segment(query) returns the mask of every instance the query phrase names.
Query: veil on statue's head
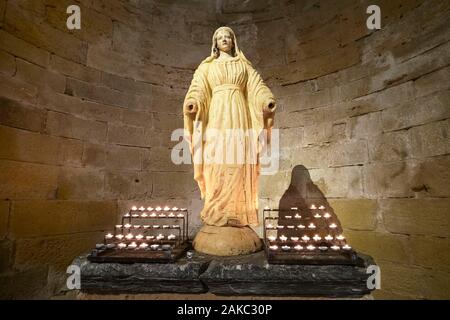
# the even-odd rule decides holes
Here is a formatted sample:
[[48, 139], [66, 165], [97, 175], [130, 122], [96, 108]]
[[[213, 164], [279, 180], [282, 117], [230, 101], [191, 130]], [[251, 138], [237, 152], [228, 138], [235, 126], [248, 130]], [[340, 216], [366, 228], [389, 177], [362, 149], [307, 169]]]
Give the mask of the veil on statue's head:
[[216, 38], [219, 31], [228, 31], [230, 34], [232, 38], [233, 42], [233, 46], [232, 50], [234, 54], [234, 56], [239, 56], [243, 61], [248, 63], [251, 64], [250, 62], [239, 48], [237, 41], [236, 36], [234, 32], [231, 28], [226, 26], [222, 26], [215, 30], [215, 31], [212, 37], [212, 41], [211, 52], [210, 56], [205, 59], [202, 63], [209, 62], [213, 60], [218, 58], [219, 50], [217, 47], [217, 42]]

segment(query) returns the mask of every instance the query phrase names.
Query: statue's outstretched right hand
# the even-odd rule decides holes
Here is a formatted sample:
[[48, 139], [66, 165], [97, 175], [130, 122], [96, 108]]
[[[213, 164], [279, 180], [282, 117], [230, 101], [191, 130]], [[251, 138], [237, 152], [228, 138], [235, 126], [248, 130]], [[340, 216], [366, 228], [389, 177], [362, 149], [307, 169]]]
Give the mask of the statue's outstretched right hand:
[[185, 104], [183, 109], [184, 114], [189, 115], [195, 115], [198, 111], [198, 106], [196, 101], [194, 100], [188, 100]]

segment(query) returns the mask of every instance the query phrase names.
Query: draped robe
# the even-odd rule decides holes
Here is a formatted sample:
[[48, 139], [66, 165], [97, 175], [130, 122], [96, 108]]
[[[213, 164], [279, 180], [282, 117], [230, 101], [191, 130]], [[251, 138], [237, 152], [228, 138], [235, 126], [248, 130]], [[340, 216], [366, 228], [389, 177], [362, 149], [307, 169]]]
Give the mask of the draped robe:
[[[268, 104], [275, 101], [272, 93], [260, 76], [248, 61], [243, 56], [238, 55], [229, 60], [205, 59], [196, 70], [185, 98], [184, 107], [191, 101], [195, 101], [198, 107], [196, 115], [184, 114], [185, 135], [190, 143], [192, 156], [194, 161], [194, 178], [198, 183], [202, 198], [205, 202], [201, 215], [202, 221], [208, 225], [220, 226], [231, 225], [237, 226], [258, 225], [258, 180], [260, 169], [258, 154], [252, 154], [259, 146], [257, 135], [264, 129], [268, 129], [268, 136], [273, 122], [274, 109], [268, 109]], [[244, 161], [238, 160], [239, 150], [235, 148], [231, 163], [225, 147], [233, 143], [247, 152]], [[227, 132], [236, 132], [236, 135], [227, 136]], [[223, 159], [222, 163], [210, 159]]]

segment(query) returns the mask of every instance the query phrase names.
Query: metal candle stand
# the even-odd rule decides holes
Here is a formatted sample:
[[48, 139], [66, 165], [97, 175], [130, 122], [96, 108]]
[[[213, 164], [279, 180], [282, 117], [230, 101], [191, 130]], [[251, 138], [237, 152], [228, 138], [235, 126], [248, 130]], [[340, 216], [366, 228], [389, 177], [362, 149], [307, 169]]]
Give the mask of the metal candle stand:
[[[332, 216], [322, 211], [322, 214], [309, 212], [302, 213], [297, 208], [285, 209], [271, 209], [265, 208], [263, 211], [263, 223], [264, 245], [267, 258], [270, 264], [300, 264], [323, 265], [331, 264], [350, 265], [363, 265], [364, 262], [359, 258], [354, 250], [346, 244], [345, 238], [341, 235], [336, 235], [337, 227], [335, 219], [324, 218], [324, 213], [330, 217]], [[282, 220], [291, 222], [287, 225], [279, 224], [280, 214], [283, 214]], [[283, 231], [288, 231], [289, 237], [283, 236]], [[333, 223], [336, 227], [330, 228]]]
[[[149, 263], [153, 262], [164, 263], [174, 262], [189, 248], [188, 237], [188, 226], [189, 220], [188, 210], [184, 208], [180, 209], [175, 207], [138, 208], [134, 206], [127, 213], [122, 216], [120, 225], [116, 225], [113, 234], [109, 233], [105, 236], [103, 244], [98, 244], [88, 257], [88, 261], [100, 263], [104, 262], [119, 263]], [[167, 235], [167, 231], [172, 231], [177, 230], [177, 235]], [[182, 224], [178, 223], [182, 220]]]

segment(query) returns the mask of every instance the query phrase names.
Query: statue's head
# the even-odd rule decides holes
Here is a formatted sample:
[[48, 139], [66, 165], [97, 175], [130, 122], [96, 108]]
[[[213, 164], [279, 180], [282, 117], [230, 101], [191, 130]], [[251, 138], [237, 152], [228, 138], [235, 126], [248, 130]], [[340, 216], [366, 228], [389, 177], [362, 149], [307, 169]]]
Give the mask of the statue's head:
[[212, 40], [212, 55], [216, 58], [219, 56], [221, 51], [226, 52], [235, 57], [238, 51], [236, 37], [234, 32], [231, 28], [223, 26], [217, 29], [214, 33]]

